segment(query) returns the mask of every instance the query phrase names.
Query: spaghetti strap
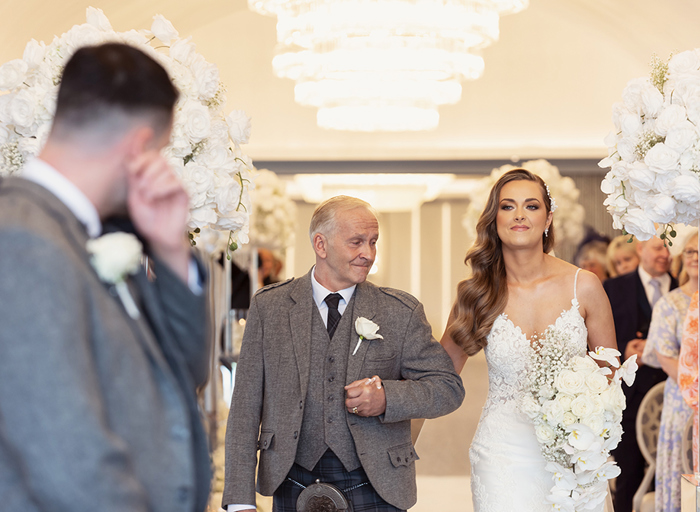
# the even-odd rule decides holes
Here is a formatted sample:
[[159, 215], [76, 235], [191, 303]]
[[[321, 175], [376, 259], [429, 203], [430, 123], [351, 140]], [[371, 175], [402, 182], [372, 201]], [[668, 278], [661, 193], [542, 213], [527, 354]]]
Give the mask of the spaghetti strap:
[[577, 281], [579, 273], [581, 269], [579, 267], [575, 275], [574, 288], [574, 299], [577, 300], [577, 295], [576, 291], [577, 287]]

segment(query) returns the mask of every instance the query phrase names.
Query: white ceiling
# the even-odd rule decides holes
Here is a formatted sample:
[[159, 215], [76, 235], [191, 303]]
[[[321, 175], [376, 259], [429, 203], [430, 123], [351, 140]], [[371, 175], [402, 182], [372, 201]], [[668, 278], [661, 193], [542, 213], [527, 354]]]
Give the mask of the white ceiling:
[[669, 54], [700, 46], [700, 0], [531, 0], [528, 10], [501, 19], [501, 39], [483, 52], [487, 68], [481, 80], [463, 83], [463, 99], [456, 105], [440, 107], [440, 126], [432, 132], [373, 134], [327, 131], [315, 126], [315, 109], [294, 104], [292, 81], [274, 77], [270, 66], [276, 41], [275, 20], [248, 11], [246, 0], [97, 0], [91, 1], [6, 0], [0, 3], [0, 63], [21, 56], [26, 42], [32, 38], [46, 41], [83, 21], [88, 4], [103, 9], [117, 31], [150, 27], [153, 14], [164, 14], [184, 36], [191, 35], [202, 55], [218, 65], [228, 90], [228, 108], [244, 108], [253, 119], [253, 136], [245, 151], [256, 160], [268, 161], [351, 160], [453, 160], [527, 158], [598, 158], [606, 154], [602, 140], [611, 127], [610, 110], [630, 78], [647, 75], [652, 54], [666, 58]]

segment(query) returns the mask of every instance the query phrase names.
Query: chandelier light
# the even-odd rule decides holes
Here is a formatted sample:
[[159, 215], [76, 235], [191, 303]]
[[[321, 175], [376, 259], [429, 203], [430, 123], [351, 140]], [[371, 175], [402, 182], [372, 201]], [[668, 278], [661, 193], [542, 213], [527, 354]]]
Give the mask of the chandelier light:
[[272, 62], [275, 75], [296, 81], [295, 99], [299, 104], [318, 107], [317, 121], [319, 126], [332, 129], [359, 131], [401, 131], [434, 129], [439, 122], [438, 105], [457, 103], [461, 96], [461, 81], [477, 79], [483, 74], [484, 62], [478, 51], [498, 40], [499, 16], [520, 11], [527, 7], [529, 0], [248, 0], [249, 6], [254, 12], [277, 16], [277, 50]]

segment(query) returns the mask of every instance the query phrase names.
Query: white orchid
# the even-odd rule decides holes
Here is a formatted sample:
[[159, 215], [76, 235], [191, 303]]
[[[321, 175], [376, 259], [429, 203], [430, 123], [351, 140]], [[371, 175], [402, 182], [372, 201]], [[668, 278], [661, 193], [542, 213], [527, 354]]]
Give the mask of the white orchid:
[[607, 362], [611, 367], [618, 368], [620, 364], [619, 359], [621, 353], [616, 349], [599, 346], [593, 351], [589, 352], [590, 357], [596, 360]]

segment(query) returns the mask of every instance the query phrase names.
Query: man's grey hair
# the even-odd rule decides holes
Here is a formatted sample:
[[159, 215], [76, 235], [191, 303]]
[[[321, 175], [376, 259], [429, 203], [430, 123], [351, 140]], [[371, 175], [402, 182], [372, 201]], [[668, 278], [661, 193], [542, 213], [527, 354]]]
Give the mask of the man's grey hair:
[[340, 195], [331, 198], [323, 202], [315, 209], [310, 222], [309, 234], [312, 244], [316, 234], [320, 233], [327, 237], [334, 233], [337, 226], [336, 223], [337, 213], [358, 208], [363, 208], [370, 212], [378, 219], [378, 215], [375, 209], [368, 203], [358, 198], [348, 196]]

